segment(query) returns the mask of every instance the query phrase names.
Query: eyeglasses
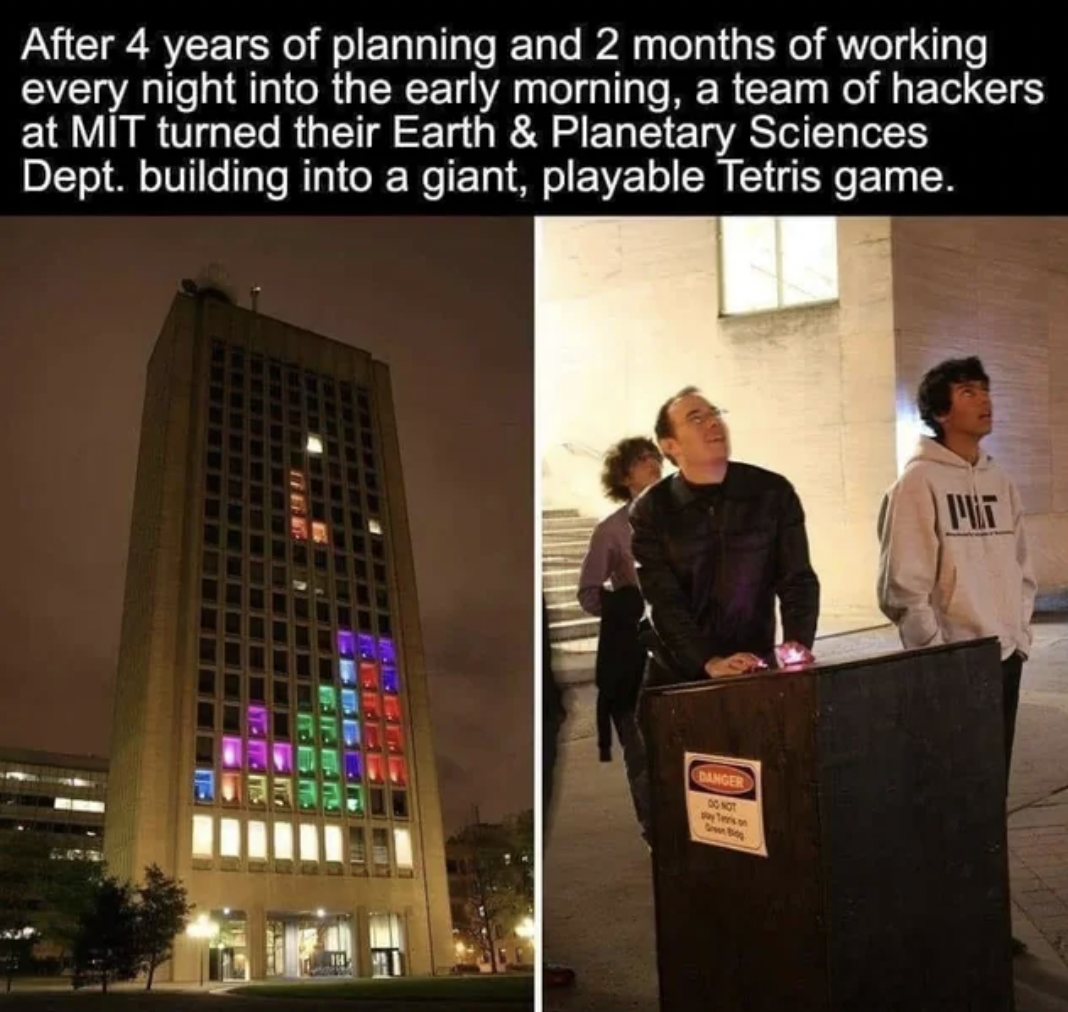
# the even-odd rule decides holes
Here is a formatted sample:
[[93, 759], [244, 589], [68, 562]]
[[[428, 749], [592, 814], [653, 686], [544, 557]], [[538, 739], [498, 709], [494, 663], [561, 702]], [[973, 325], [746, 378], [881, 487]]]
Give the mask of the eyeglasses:
[[685, 423], [698, 427], [704, 427], [712, 421], [720, 421], [728, 413], [725, 409], [719, 408], [713, 408], [709, 410], [702, 410], [694, 411], [688, 414], [685, 419]]

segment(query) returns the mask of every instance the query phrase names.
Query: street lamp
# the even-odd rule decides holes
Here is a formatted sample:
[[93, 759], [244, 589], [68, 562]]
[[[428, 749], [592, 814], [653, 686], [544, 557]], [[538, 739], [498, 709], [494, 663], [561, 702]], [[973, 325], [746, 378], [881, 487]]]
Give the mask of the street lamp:
[[190, 923], [187, 927], [187, 934], [193, 939], [205, 939], [204, 957], [200, 958], [200, 987], [204, 985], [204, 966], [210, 946], [210, 940], [218, 936], [220, 929], [218, 924], [210, 919], [206, 914], [200, 914], [196, 921]]

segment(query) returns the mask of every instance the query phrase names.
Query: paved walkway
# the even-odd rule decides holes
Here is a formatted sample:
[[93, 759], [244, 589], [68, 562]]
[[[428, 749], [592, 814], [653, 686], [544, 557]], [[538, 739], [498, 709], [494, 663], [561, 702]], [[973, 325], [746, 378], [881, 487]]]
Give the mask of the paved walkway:
[[[618, 748], [611, 763], [599, 763], [595, 739], [595, 693], [591, 684], [573, 684], [568, 697], [570, 714], [561, 745], [556, 813], [545, 860], [545, 955], [575, 967], [580, 982], [574, 989], [547, 991], [546, 1010], [597, 1010], [601, 1012], [654, 1012], [658, 1010], [651, 874], [648, 854], [637, 834]], [[1029, 945], [1030, 953], [1017, 961], [1017, 1012], [1068, 1011], [1068, 613], [1045, 616], [1037, 623], [1034, 655], [1025, 667], [1009, 798], [1009, 845], [1015, 933]], [[884, 629], [820, 640], [817, 654], [826, 663], [898, 650], [895, 631]]]

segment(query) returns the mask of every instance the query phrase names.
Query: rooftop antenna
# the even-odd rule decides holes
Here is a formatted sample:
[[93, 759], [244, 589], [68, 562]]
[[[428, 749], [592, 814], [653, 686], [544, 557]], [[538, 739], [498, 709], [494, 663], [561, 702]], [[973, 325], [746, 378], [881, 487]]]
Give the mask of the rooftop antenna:
[[251, 309], [253, 313], [257, 312], [258, 300], [260, 292], [262, 291], [261, 286], [255, 285], [250, 288], [251, 304]]

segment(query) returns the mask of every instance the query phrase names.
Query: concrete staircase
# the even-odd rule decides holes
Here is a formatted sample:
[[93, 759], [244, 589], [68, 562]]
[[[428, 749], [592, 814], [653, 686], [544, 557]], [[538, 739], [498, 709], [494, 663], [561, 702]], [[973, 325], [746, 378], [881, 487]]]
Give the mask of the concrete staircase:
[[557, 670], [592, 665], [596, 649], [599, 621], [581, 610], [576, 597], [580, 569], [596, 520], [579, 514], [577, 510], [555, 509], [543, 511], [543, 535], [542, 558], [543, 588], [550, 615], [550, 643]]

